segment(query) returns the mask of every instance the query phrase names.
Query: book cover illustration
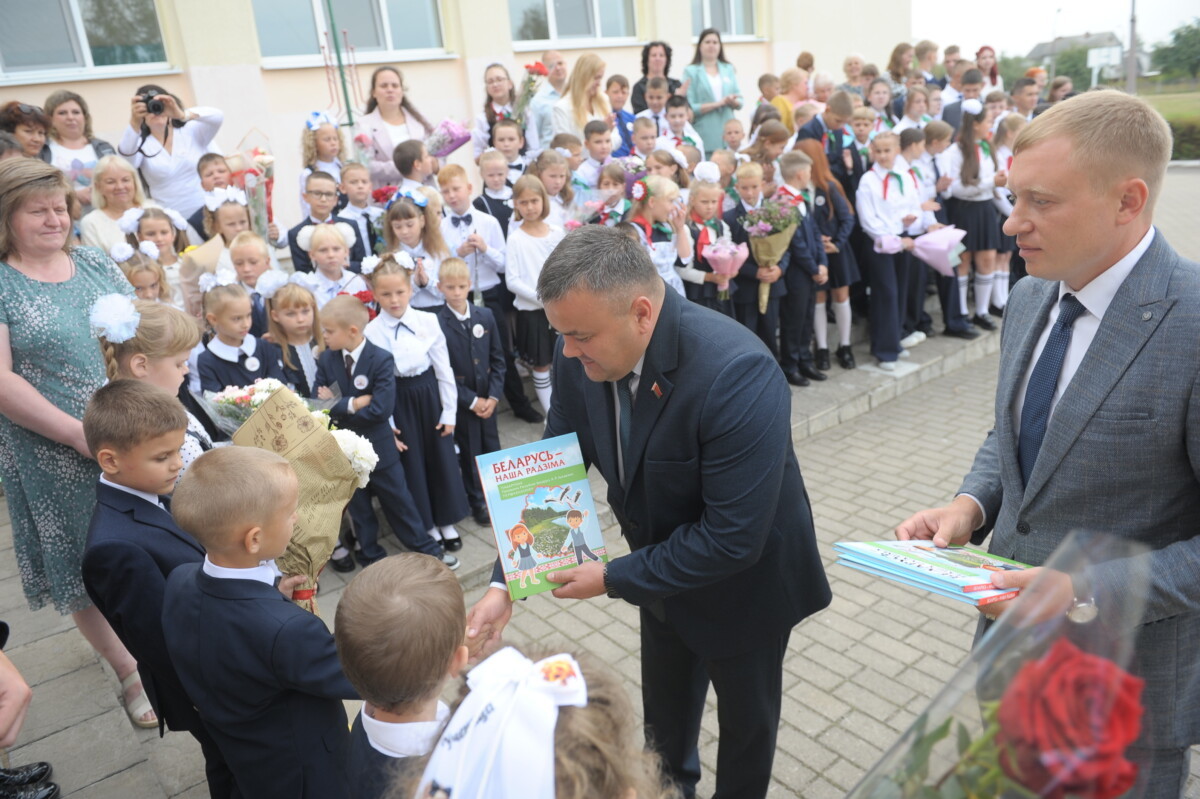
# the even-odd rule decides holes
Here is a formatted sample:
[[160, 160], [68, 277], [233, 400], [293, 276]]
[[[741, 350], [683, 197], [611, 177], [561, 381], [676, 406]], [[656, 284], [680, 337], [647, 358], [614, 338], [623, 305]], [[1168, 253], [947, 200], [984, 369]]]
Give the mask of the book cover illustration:
[[606, 547], [599, 525], [577, 436], [573, 433], [478, 456], [476, 460], [508, 589], [514, 600], [551, 590], [558, 585], [544, 578], [549, 572], [574, 567], [589, 561], [608, 561]]
[[840, 542], [833, 545], [839, 558], [838, 563], [873, 575], [934, 592], [943, 596], [977, 606], [1014, 598], [1020, 593], [1016, 590], [994, 588], [991, 582], [991, 573], [998, 571], [1022, 570], [1028, 567], [1024, 564], [979, 550], [958, 546], [938, 548], [930, 541], [884, 541], [880, 542]]

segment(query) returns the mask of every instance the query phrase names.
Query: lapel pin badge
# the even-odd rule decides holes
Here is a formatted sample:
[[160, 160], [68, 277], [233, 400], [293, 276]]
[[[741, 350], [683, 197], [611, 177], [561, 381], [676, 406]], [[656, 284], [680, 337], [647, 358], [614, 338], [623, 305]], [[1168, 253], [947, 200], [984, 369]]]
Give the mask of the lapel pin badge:
[[1142, 316], [1143, 321], [1147, 321], [1151, 320], [1153, 315], [1151, 311], [1145, 311]]
[[663, 393], [657, 382], [654, 382], [652, 385], [651, 390], [658, 399], [662, 399]]

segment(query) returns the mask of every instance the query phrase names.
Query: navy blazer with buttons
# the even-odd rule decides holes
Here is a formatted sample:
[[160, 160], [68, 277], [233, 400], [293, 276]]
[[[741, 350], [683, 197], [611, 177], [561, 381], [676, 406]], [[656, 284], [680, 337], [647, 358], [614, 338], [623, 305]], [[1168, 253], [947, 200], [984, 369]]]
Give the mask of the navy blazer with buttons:
[[[797, 141], [812, 139], [819, 142], [825, 139], [825, 152], [831, 172], [844, 186], [851, 176], [843, 161], [844, 137], [845, 133], [843, 129], [829, 131], [825, 125], [823, 117], [819, 114], [797, 130]], [[824, 138], [828, 131], [828, 138]]]
[[[488, 308], [474, 305], [469, 307], [470, 314], [469, 329], [464, 329], [462, 324], [447, 305], [438, 310], [437, 314], [446, 339], [450, 363], [455, 378], [458, 395], [458, 408], [460, 412], [469, 411], [471, 404], [478, 396], [502, 398], [505, 372], [505, 362], [500, 336], [493, 313]], [[477, 324], [482, 328], [483, 335], [475, 337], [473, 330]]]
[[560, 337], [553, 365], [553, 396], [544, 437], [577, 433], [585, 462], [598, 468], [608, 484], [608, 502], [632, 551], [608, 563], [608, 584], [625, 600], [655, 613], [656, 607], [691, 651], [704, 658], [728, 658], [759, 648], [831, 602], [831, 595], [815, 537], [810, 506], [791, 439], [791, 392], [777, 363], [755, 334], [729, 317], [685, 300], [668, 288], [647, 349], [635, 397], [624, 482], [618, 474], [613, 384], [589, 380], [578, 359], [565, 357]]
[[809, 279], [818, 273], [819, 267], [828, 265], [828, 258], [820, 238], [820, 233], [812, 211], [806, 209], [802, 220], [792, 238], [789, 249], [791, 267], [785, 274], [785, 279], [791, 287], [796, 280]]
[[[400, 460], [391, 423], [391, 415], [394, 409], [396, 387], [393, 355], [369, 341], [365, 341], [363, 350], [354, 365], [353, 379], [345, 374], [345, 352], [338, 350], [324, 350], [318, 359], [318, 367], [314, 381], [314, 397], [317, 386], [338, 387], [342, 396], [330, 411], [331, 418], [338, 427], [352, 431], [368, 439], [379, 457], [376, 469], [387, 467]], [[349, 403], [352, 398], [369, 394], [372, 398], [371, 402], [354, 413], [349, 413]], [[366, 385], [361, 389], [354, 387], [353, 380], [361, 376], [366, 378]]]
[[162, 623], [169, 652], [183, 684], [225, 758], [243, 796], [258, 799], [345, 799], [349, 794], [347, 765], [349, 734], [343, 700], [359, 697], [342, 672], [332, 634], [318, 616], [301, 609], [272, 586], [253, 579], [219, 579], [204, 573], [200, 563], [179, 566], [168, 579], [162, 611]]
[[239, 351], [239, 359], [236, 363], [228, 361], [218, 356], [206, 347], [200, 353], [197, 358], [197, 366], [200, 376], [201, 390], [219, 392], [228, 387], [242, 387], [251, 385], [258, 378], [273, 378], [285, 383], [287, 382], [277, 350], [273, 344], [261, 338], [256, 338], [254, 356], [259, 362], [259, 369], [252, 371], [246, 368], [245, 364], [248, 359]]
[[169, 512], [139, 497], [100, 482], [96, 483], [97, 503], [92, 515], [82, 560], [82, 576], [89, 597], [136, 660], [146, 694], [160, 720], [160, 734], [164, 724], [176, 731], [200, 729], [201, 721], [181, 683], [167, 651], [160, 613], [168, 575], [180, 565], [201, 562], [206, 551], [192, 536], [180, 529]]
[[[749, 246], [750, 237], [739, 220], [748, 213], [740, 201], [735, 207], [724, 214], [723, 219], [730, 229], [731, 241], [735, 244], [746, 243], [749, 255], [733, 279], [736, 289], [731, 296], [733, 302], [738, 305], [757, 304], [759, 281], [757, 277], [759, 266]], [[778, 265], [783, 273], [780, 279], [770, 285], [769, 298], [783, 297], [787, 293], [785, 277], [790, 263], [790, 252], [785, 251]]]

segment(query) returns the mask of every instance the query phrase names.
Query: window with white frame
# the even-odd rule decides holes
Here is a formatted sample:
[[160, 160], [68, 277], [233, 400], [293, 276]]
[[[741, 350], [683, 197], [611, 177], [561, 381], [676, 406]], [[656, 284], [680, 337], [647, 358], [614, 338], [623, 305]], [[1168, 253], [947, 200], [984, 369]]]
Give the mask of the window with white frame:
[[692, 17], [693, 35], [698, 36], [702, 30], [713, 28], [721, 32], [722, 36], [755, 36], [754, 0], [692, 0]]
[[136, 66], [165, 66], [166, 54], [154, 0], [83, 0], [0, 0], [0, 77], [13, 79], [29, 77], [58, 70], [103, 69]]
[[633, 0], [508, 0], [510, 19], [513, 40], [517, 42], [557, 42], [568, 43], [572, 40], [611, 39], [632, 39], [636, 34]]
[[438, 50], [444, 46], [438, 0], [339, 0], [333, 3], [317, 0], [252, 0], [262, 57], [270, 58], [319, 55], [327, 35], [336, 36], [339, 44], [344, 46], [347, 40], [357, 53], [364, 54], [417, 50]]

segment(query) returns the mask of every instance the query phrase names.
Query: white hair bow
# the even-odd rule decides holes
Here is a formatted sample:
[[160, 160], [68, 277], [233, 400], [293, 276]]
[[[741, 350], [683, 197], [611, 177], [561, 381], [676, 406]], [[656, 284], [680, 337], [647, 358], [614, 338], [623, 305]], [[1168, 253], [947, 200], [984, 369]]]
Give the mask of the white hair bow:
[[272, 299], [279, 289], [286, 285], [289, 281], [289, 276], [283, 271], [276, 269], [269, 269], [261, 275], [260, 275], [254, 289], [264, 300], [268, 300]]
[[962, 100], [961, 108], [963, 112], [974, 116], [980, 114], [983, 110], [983, 105], [980, 100], [973, 98]]
[[325, 125], [331, 125], [337, 127], [336, 122], [331, 118], [327, 112], [323, 111], [313, 111], [308, 116], [305, 123], [308, 130], [314, 131]]
[[719, 184], [721, 176], [719, 166], [715, 163], [711, 161], [702, 161], [696, 165], [693, 171], [694, 178], [699, 181]]
[[142, 240], [139, 244], [137, 249], [144, 255], [152, 260], [157, 260], [160, 256], [160, 251], [156, 244], [149, 240]]
[[219, 267], [215, 273], [206, 273], [200, 276], [199, 281], [199, 288], [202, 294], [206, 293], [219, 286], [223, 286], [236, 284], [238, 281], [236, 273], [232, 270]]
[[140, 319], [140, 315], [131, 299], [125, 295], [113, 293], [99, 297], [92, 306], [89, 317], [93, 337], [104, 337], [109, 343], [122, 343], [132, 338], [136, 333]]
[[[352, 248], [356, 240], [356, 232], [350, 224], [342, 222], [321, 224], [330, 224], [338, 231], [347, 249]], [[307, 225], [297, 233], [297, 245], [306, 252], [311, 251], [311, 241], [318, 225]]]
[[109, 250], [109, 256], [118, 264], [123, 263], [128, 260], [133, 256], [135, 251], [133, 246], [124, 241], [120, 241]]
[[499, 651], [474, 668], [466, 679], [471, 692], [460, 704], [434, 748], [421, 780], [419, 794], [424, 797], [434, 783], [448, 795], [468, 797], [491, 796], [530, 799], [555, 799], [555, 732], [560, 706], [587, 706], [587, 685], [578, 662], [565, 652], [534, 663], [509, 646]]
[[664, 151], [671, 155], [673, 159], [680, 168], [686, 170], [688, 166], [687, 159], [683, 154], [676, 146], [673, 139], [665, 137], [659, 137], [655, 142], [654, 151]]
[[117, 221], [117, 225], [122, 232], [126, 234], [136, 234], [141, 218], [145, 214], [145, 209], [140, 207], [132, 207], [125, 211]]
[[409, 271], [414, 271], [417, 265], [411, 255], [403, 251], [398, 251], [391, 254], [397, 265]]
[[233, 186], [229, 186], [222, 188], [216, 188], [205, 194], [204, 204], [209, 211], [215, 213], [219, 207], [227, 203], [235, 203], [242, 206], [247, 206], [248, 202], [245, 192]]
[[565, 147], [555, 147], [554, 150], [560, 155], [568, 159], [574, 156], [571, 150]]
[[176, 210], [168, 208], [161, 208], [164, 214], [169, 218], [173, 225], [178, 230], [186, 230], [188, 226], [188, 223], [182, 215]]
[[361, 262], [361, 274], [364, 276], [368, 276], [373, 273], [381, 261], [381, 258], [377, 255], [371, 254], [373, 255], [367, 255]]

